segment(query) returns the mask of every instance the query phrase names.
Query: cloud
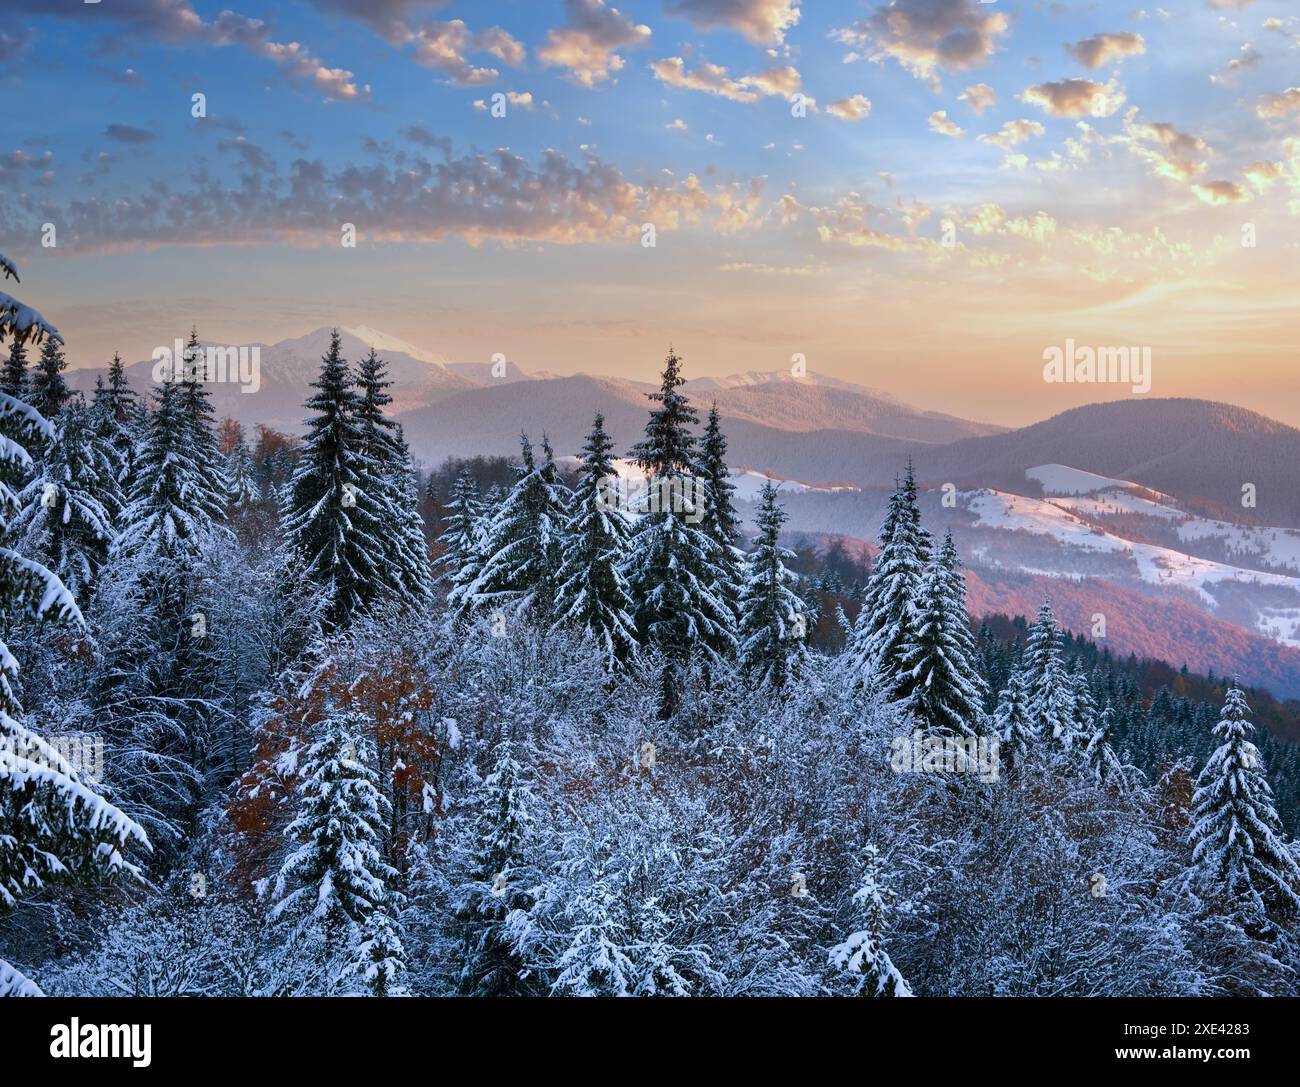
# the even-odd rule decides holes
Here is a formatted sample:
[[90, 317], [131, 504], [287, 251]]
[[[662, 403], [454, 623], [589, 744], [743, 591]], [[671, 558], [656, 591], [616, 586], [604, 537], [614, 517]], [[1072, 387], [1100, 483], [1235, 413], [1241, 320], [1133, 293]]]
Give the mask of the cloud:
[[420, 123], [413, 123], [403, 127], [400, 131], [403, 137], [416, 145], [430, 149], [439, 148], [449, 157], [451, 153], [451, 143], [449, 139], [435, 136], [428, 127]]
[[272, 29], [264, 20], [246, 17], [230, 10], [223, 10], [210, 22], [205, 22], [186, 0], [121, 0], [103, 5], [67, 4], [59, 0], [29, 0], [25, 6], [29, 13], [76, 19], [91, 17], [125, 23], [138, 33], [151, 34], [164, 43], [196, 42], [216, 47], [236, 46], [275, 63], [291, 78], [309, 83], [330, 98], [344, 101], [366, 99], [370, 93], [369, 85], [359, 88], [349, 70], [328, 67], [299, 42], [276, 42], [271, 39]]
[[1251, 193], [1244, 187], [1234, 182], [1221, 180], [1200, 184], [1193, 184], [1192, 189], [1201, 200], [1209, 204], [1216, 205], [1245, 202], [1251, 200]]
[[994, 54], [998, 39], [1009, 29], [1009, 18], [1001, 12], [985, 11], [971, 0], [893, 0], [891, 4], [879, 8], [868, 18], [832, 32], [834, 39], [852, 47], [845, 61], [867, 58], [877, 63], [892, 58], [916, 78], [925, 80], [937, 89], [939, 72], [965, 70], [987, 61]]
[[1134, 155], [1146, 162], [1154, 174], [1175, 180], [1188, 182], [1204, 173], [1208, 167], [1208, 158], [1213, 152], [1202, 138], [1183, 131], [1166, 122], [1143, 123], [1136, 120], [1137, 109], [1132, 107], [1124, 118], [1124, 134], [1113, 139], [1127, 146]]
[[1222, 71], [1210, 76], [1211, 82], [1222, 85], [1233, 83], [1241, 71], [1253, 68], [1257, 66], [1262, 56], [1251, 43], [1245, 43], [1241, 48], [1238, 56], [1230, 59]]
[[683, 135], [689, 133], [689, 126], [681, 118], [677, 118], [664, 126], [667, 129], [679, 132]]
[[146, 85], [146, 81], [142, 75], [134, 69], [129, 67], [122, 71], [113, 71], [108, 73], [108, 78], [115, 82], [125, 86], [142, 87]]
[[[0, 181], [8, 183], [19, 184], [22, 174], [26, 171], [38, 171], [53, 181], [53, 173], [49, 168], [53, 161], [53, 153], [48, 150], [36, 157], [21, 149], [16, 149], [8, 154], [0, 155]], [[33, 183], [42, 183], [39, 180]]]
[[701, 30], [730, 29], [757, 44], [778, 44], [783, 43], [786, 31], [798, 23], [800, 17], [799, 0], [668, 0], [665, 6], [668, 13], [683, 16]]
[[499, 75], [497, 68], [476, 66], [468, 58], [469, 53], [487, 53], [511, 65], [518, 65], [524, 58], [524, 47], [498, 26], [473, 33], [461, 19], [424, 24], [405, 39], [414, 45], [414, 56], [417, 62], [445, 74], [452, 84], [459, 86], [479, 86], [496, 81]]
[[156, 133], [139, 127], [121, 123], [110, 123], [105, 130], [104, 135], [108, 138], [117, 142], [138, 145], [151, 142], [157, 138]]
[[958, 96], [958, 100], [963, 101], [978, 114], [982, 114], [986, 109], [994, 107], [998, 100], [997, 95], [992, 87], [984, 83], [978, 83], [967, 88], [962, 94]]
[[353, 73], [346, 69], [326, 67], [298, 42], [279, 43], [267, 41], [258, 48], [258, 52], [284, 68], [291, 77], [310, 83], [327, 97], [336, 100], [348, 100], [370, 98], [370, 85], [359, 88], [353, 80]]
[[[285, 244], [338, 246], [340, 224], [355, 223], [363, 245], [385, 241], [434, 241], [456, 236], [470, 244], [536, 242], [565, 245], [611, 242], [636, 244], [642, 223], [654, 222], [661, 232], [699, 223], [725, 234], [756, 226], [760, 217], [762, 179], [706, 186], [694, 175], [669, 183], [639, 184], [592, 154], [577, 162], [548, 149], [533, 163], [503, 148], [489, 154], [467, 154], [434, 164], [415, 154], [395, 163], [383, 158], [330, 170], [319, 160], [296, 159], [277, 175], [244, 176], [236, 186], [205, 175], [181, 191], [161, 185], [135, 195], [106, 200], [80, 195], [60, 208], [42, 207], [40, 211], [61, 224], [60, 232], [80, 248], [97, 251], [176, 244]], [[14, 227], [15, 206], [0, 198], [0, 234]]]
[[1257, 193], [1267, 192], [1277, 180], [1283, 176], [1283, 167], [1281, 163], [1266, 161], [1258, 161], [1248, 165], [1242, 172], [1246, 180]]
[[945, 110], [939, 110], [932, 113], [928, 119], [928, 125], [931, 130], [943, 135], [954, 138], [961, 138], [964, 134], [964, 130], [955, 123], [949, 119]]
[[1128, 32], [1100, 33], [1065, 47], [1067, 51], [1086, 68], [1094, 70], [1113, 60], [1121, 60], [1126, 57], [1144, 54], [1146, 50], [1144, 40], [1140, 34]]
[[1300, 43], [1300, 30], [1294, 29], [1300, 26], [1300, 20], [1295, 16], [1289, 16], [1284, 20], [1274, 17], [1266, 18], [1262, 25], [1263, 29], [1270, 31], [1294, 42]]
[[607, 7], [602, 0], [564, 0], [568, 24], [548, 31], [546, 43], [536, 50], [544, 65], [567, 68], [570, 80], [581, 86], [592, 88], [606, 81], [623, 68], [625, 62], [617, 50], [642, 46], [650, 39], [651, 31], [648, 26], [635, 25], [616, 8]]
[[410, 32], [408, 28], [412, 14], [417, 11], [439, 8], [445, 5], [446, 0], [309, 0], [313, 7], [325, 13], [342, 15], [362, 23], [392, 44], [401, 44], [408, 39]]
[[1004, 151], [1008, 151], [1013, 147], [1036, 137], [1041, 137], [1045, 132], [1044, 126], [1039, 122], [1021, 119], [1006, 122], [994, 133], [982, 134], [977, 137], [978, 141], [989, 143], [999, 147]]
[[832, 116], [845, 121], [855, 122], [864, 119], [869, 116], [871, 109], [871, 103], [869, 99], [859, 93], [850, 97], [833, 101], [827, 105], [826, 112]]
[[747, 272], [761, 275], [784, 276], [808, 276], [824, 274], [830, 270], [826, 265], [776, 266], [765, 263], [745, 262], [734, 262], [716, 266], [717, 270], [723, 272]]
[[[503, 93], [508, 104], [529, 111], [534, 109], [534, 100], [531, 92], [518, 92], [508, 91]], [[489, 107], [486, 101], [482, 99], [473, 101], [473, 108], [482, 111], [487, 111]]]
[[1024, 103], [1038, 106], [1051, 115], [1060, 117], [1111, 116], [1124, 102], [1124, 96], [1113, 79], [1104, 85], [1086, 79], [1077, 78], [1054, 82], [1048, 82], [1029, 87], [1018, 96]]
[[217, 145], [219, 152], [232, 152], [241, 158], [249, 169], [257, 173], [275, 173], [275, 163], [265, 150], [249, 141], [243, 135], [232, 138], [226, 138], [219, 141]]
[[733, 78], [726, 68], [703, 60], [692, 70], [688, 70], [683, 57], [668, 57], [654, 62], [649, 66], [655, 77], [668, 86], [713, 94], [736, 102], [754, 103], [764, 96], [788, 96], [800, 90], [801, 80], [799, 72], [791, 66], [776, 66], [755, 75]]
[[1264, 96], [1257, 100], [1255, 110], [1258, 117], [1268, 120], [1279, 119], [1290, 113], [1300, 111], [1300, 87], [1289, 87], [1282, 94]]

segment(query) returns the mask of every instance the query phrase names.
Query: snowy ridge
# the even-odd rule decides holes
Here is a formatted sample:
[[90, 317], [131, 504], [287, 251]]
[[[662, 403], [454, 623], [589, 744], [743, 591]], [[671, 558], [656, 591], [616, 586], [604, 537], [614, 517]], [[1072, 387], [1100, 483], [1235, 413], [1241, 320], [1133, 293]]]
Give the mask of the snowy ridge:
[[[1088, 524], [1060, 504], [992, 490], [960, 492], [963, 507], [975, 515], [977, 526], [1046, 536], [1070, 547], [1131, 559], [1140, 580], [1151, 585], [1192, 589], [1205, 604], [1216, 607], [1221, 603], [1214, 587], [1234, 583], [1291, 590], [1300, 604], [1300, 577], [1262, 572], [1195, 557], [1170, 548], [1130, 541]], [[1287, 645], [1300, 646], [1300, 610], [1261, 608], [1254, 626], [1263, 633]]]

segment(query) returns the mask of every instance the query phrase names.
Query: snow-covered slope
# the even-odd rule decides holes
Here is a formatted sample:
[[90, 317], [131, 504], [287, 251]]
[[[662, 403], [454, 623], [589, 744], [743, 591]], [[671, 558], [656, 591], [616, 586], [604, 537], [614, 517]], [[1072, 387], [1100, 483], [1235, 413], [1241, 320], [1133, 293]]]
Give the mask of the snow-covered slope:
[[1112, 478], [1061, 464], [1046, 464], [1026, 469], [1025, 475], [1041, 484], [1044, 493], [1048, 495], [1085, 495], [1108, 489], [1133, 490], [1145, 489], [1131, 481]]
[[[958, 505], [975, 516], [974, 527], [1048, 538], [1064, 546], [1054, 567], [1045, 564], [1041, 555], [1018, 568], [1035, 573], [1074, 577], [1134, 578], [1151, 586], [1188, 589], [1211, 610], [1217, 613], [1230, 598], [1235, 608], [1246, 602], [1253, 612], [1251, 627], [1286, 644], [1300, 646], [1300, 576], [1263, 572], [1228, 563], [1199, 558], [1173, 548], [1129, 540], [1084, 521], [1061, 503], [985, 489], [958, 493]], [[1118, 560], [1108, 566], [1075, 562], [1078, 551], [1111, 556]], [[1200, 526], [1215, 524], [1198, 520]], [[987, 550], [977, 557], [988, 558]]]

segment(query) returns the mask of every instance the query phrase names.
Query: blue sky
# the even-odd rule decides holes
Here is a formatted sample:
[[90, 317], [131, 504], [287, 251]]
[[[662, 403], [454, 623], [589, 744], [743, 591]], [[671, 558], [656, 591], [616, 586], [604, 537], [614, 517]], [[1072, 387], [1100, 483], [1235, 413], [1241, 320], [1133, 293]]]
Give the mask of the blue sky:
[[[671, 338], [697, 373], [779, 368], [798, 350], [816, 368], [961, 413], [1020, 422], [1088, 393], [1035, 384], [1044, 346], [1073, 339], [1153, 345], [1160, 359], [1154, 394], [1215, 396], [1300, 416], [1294, 385], [1279, 397], [1277, 382], [1294, 369], [1296, 228], [1300, 214], [1300, 20], [1286, 0], [1196, 0], [1159, 6], [896, 0], [891, 4], [780, 0], [507, 0], [466, 4], [401, 0], [210, 4], [180, 0], [0, 0], [0, 248], [21, 261], [32, 300], [63, 329], [76, 364], [100, 363], [114, 348], [140, 358], [194, 321], [214, 341], [276, 340], [325, 323], [370, 324], [455, 358], [486, 358], [500, 349], [525, 367], [650, 375]], [[357, 249], [339, 247], [341, 223], [356, 223]], [[39, 245], [44, 223], [56, 224], [57, 246]], [[654, 250], [640, 244], [644, 222], [657, 226]], [[205, 95], [207, 118], [192, 117], [192, 94]]]

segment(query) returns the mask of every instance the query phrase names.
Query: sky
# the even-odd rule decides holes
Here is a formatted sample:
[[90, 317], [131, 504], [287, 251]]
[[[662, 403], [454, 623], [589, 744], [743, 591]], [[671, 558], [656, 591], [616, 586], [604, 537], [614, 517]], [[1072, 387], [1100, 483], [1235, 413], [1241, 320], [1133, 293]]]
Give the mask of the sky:
[[[1015, 426], [1088, 402], [1144, 395], [1223, 399], [1300, 426], [1300, 18], [1293, 0], [1169, 0], [1163, 5], [896, 0], [892, 4], [785, 0], [516, 0], [292, 0], [214, 4], [174, 0], [0, 0], [0, 249], [20, 266], [21, 297], [61, 328], [72, 365], [103, 365], [115, 350], [139, 360], [194, 326], [212, 343], [274, 342], [328, 324], [372, 326], [456, 361], [487, 361], [499, 353], [526, 369], [653, 379], [671, 342], [693, 376], [788, 369], [798, 355], [809, 369], [881, 389], [924, 408]], [[1066, 346], [1150, 348], [1151, 386], [1045, 382], [1044, 352]]]

